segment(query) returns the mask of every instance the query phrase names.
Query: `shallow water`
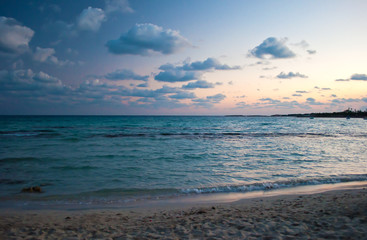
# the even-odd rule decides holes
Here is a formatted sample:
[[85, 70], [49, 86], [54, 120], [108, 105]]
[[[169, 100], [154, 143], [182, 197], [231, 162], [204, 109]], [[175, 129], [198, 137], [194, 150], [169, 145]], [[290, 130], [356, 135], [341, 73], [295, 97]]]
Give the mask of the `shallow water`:
[[[367, 180], [367, 121], [360, 119], [319, 119], [276, 117], [208, 117], [108, 116], [22, 117], [0, 117], [0, 200], [34, 200], [67, 202], [74, 201], [85, 203], [95, 200], [107, 203], [111, 201], [129, 201], [146, 198], [218, 192], [242, 192], [318, 184]], [[20, 193], [23, 187], [40, 185], [45, 193], [39, 194]]]

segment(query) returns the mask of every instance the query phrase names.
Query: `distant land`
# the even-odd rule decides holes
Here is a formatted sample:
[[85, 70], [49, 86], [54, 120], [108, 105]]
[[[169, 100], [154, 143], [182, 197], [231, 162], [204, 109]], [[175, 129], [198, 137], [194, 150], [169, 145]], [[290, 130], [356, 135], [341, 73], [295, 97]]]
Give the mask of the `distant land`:
[[[270, 115], [273, 117], [299, 117], [320, 118], [363, 118], [367, 119], [367, 110], [365, 111], [349, 109], [348, 109], [341, 112], [334, 112], [314, 113], [294, 114], [282, 114]], [[264, 117], [264, 115], [226, 115], [229, 117], [260, 117], [260, 116]]]

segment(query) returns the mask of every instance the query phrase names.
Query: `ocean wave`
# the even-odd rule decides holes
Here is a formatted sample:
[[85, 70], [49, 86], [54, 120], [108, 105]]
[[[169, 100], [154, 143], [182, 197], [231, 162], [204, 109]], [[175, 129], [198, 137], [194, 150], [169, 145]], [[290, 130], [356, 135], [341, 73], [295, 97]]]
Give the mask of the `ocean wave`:
[[268, 182], [256, 183], [241, 185], [236, 185], [216, 186], [212, 187], [192, 188], [181, 189], [180, 191], [185, 194], [192, 194], [215, 193], [233, 193], [242, 192], [263, 191], [275, 189], [280, 189], [294, 187], [312, 185], [331, 184], [347, 182], [360, 181], [367, 181], [367, 174], [358, 174], [356, 175], [345, 175], [330, 177], [321, 178], [301, 179], [293, 179], [285, 181]]
[[31, 157], [10, 157], [6, 158], [2, 158], [0, 159], [0, 163], [13, 163], [26, 161], [28, 162], [33, 161], [37, 161], [41, 160], [39, 158]]
[[[341, 136], [346, 136], [341, 134], [335, 134], [313, 133], [262, 133], [240, 132], [222, 132], [218, 133], [214, 132], [189, 132], [191, 133], [185, 132], [162, 132], [158, 133], [124, 133], [104, 134], [101, 136], [108, 138], [113, 138], [136, 137], [173, 137], [196, 138], [223, 138], [234, 137], [239, 138], [244, 137], [242, 138], [274, 137], [296, 137], [307, 138], [328, 137], [335, 138]], [[367, 135], [360, 134], [355, 137], [367, 137]], [[347, 136], [355, 136], [350, 134]]]
[[63, 171], [82, 170], [89, 170], [98, 169], [98, 167], [91, 166], [87, 165], [83, 166], [72, 166], [69, 165], [65, 166], [55, 166], [50, 168], [55, 169]]
[[26, 130], [8, 131], [0, 131], [0, 136], [7, 137], [40, 137], [44, 136], [45, 137], [58, 136], [61, 134], [53, 130], [45, 129], [41, 129], [39, 130]]

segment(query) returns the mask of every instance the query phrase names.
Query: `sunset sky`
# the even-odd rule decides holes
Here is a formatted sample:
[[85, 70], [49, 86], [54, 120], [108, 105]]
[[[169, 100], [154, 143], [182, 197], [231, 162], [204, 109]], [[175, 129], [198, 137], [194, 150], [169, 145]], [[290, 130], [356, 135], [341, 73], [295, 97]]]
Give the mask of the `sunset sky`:
[[0, 4], [0, 114], [61, 114], [184, 115], [265, 114], [275, 114], [340, 111], [350, 107], [363, 110], [367, 108], [367, 1], [347, 0], [300, 1], [288, 0], [269, 1], [219, 0], [129, 0], [73, 0], [46, 1], [2, 0]]

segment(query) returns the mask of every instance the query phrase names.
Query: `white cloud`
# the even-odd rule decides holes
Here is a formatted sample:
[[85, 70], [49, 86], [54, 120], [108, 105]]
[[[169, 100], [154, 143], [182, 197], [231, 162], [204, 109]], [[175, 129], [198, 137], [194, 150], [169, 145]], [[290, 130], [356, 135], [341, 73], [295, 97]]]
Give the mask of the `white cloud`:
[[44, 48], [36, 47], [36, 50], [33, 56], [34, 60], [44, 63], [49, 63], [61, 66], [68, 65], [73, 65], [74, 63], [74, 62], [67, 60], [59, 60], [55, 55], [54, 57], [55, 51], [53, 48]]
[[77, 25], [78, 29], [88, 31], [94, 31], [94, 32], [98, 31], [102, 23], [102, 22], [106, 20], [106, 16], [103, 10], [99, 8], [95, 8], [89, 7], [86, 9], [84, 9], [77, 19]]
[[131, 13], [135, 11], [129, 6], [129, 2], [126, 0], [105, 0], [105, 9], [106, 14], [109, 14], [113, 12], [116, 12]]
[[1, 16], [0, 19], [0, 53], [16, 55], [23, 53], [29, 49], [29, 45], [28, 45], [32, 38], [34, 34], [33, 30], [27, 27], [22, 25], [14, 19]]

